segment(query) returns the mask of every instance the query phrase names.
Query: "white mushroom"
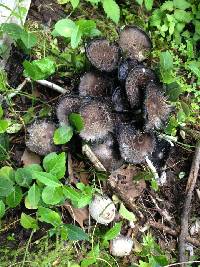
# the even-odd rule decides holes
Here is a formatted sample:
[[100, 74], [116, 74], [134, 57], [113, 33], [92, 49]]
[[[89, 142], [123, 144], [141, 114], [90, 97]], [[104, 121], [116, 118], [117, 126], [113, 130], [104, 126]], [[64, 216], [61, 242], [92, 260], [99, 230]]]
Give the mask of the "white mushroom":
[[129, 255], [130, 255], [133, 245], [133, 241], [130, 237], [126, 237], [122, 235], [120, 235], [114, 239], [110, 242], [110, 253], [114, 256], [123, 257]]
[[89, 212], [92, 218], [96, 220], [98, 222], [96, 223], [105, 224], [105, 225], [108, 224], [114, 219], [115, 215], [115, 211], [116, 209], [114, 204], [111, 199], [104, 195], [104, 196], [99, 195], [95, 195], [94, 199], [93, 200], [89, 206]]

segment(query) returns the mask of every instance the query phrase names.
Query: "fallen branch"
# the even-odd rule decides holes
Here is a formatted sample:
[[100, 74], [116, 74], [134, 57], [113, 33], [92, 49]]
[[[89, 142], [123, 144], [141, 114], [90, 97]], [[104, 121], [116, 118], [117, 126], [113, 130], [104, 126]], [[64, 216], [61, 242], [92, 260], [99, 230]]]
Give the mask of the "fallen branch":
[[[193, 159], [187, 183], [185, 195], [186, 195], [183, 209], [181, 219], [181, 229], [179, 237], [179, 261], [182, 262], [186, 262], [185, 248], [185, 244], [186, 238], [188, 235], [188, 227], [189, 215], [191, 208], [191, 204], [193, 193], [195, 187], [199, 169], [200, 161], [200, 141], [198, 141], [196, 145], [195, 154], [193, 158]], [[182, 266], [186, 265], [183, 263]]]
[[[164, 225], [160, 223], [154, 221], [150, 221], [149, 220], [148, 225], [154, 228], [162, 231], [172, 236], [177, 237], [179, 236], [180, 231], [171, 229], [171, 228]], [[195, 239], [190, 237], [191, 236], [186, 236], [186, 239], [185, 240], [189, 243], [195, 246], [196, 247], [200, 247], [200, 241], [199, 241]]]

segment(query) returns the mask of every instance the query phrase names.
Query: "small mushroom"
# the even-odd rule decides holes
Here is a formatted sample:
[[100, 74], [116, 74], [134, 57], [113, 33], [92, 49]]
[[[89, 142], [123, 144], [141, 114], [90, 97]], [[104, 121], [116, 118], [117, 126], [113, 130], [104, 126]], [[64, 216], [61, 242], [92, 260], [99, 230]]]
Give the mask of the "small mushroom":
[[126, 80], [125, 87], [128, 100], [132, 108], [138, 107], [140, 104], [142, 100], [144, 94], [144, 90], [148, 83], [156, 79], [154, 72], [150, 69], [147, 68], [143, 66], [138, 66], [131, 70]]
[[119, 45], [126, 57], [129, 58], [138, 60], [139, 62], [143, 61], [146, 57], [146, 53], [150, 51], [152, 44], [150, 39], [148, 35], [141, 29], [135, 26], [127, 26], [120, 32], [119, 39]]
[[116, 209], [114, 204], [110, 198], [104, 195], [104, 196], [99, 195], [95, 195], [94, 199], [92, 201], [89, 206], [89, 212], [92, 218], [98, 223], [107, 225], [108, 224], [114, 220], [115, 214]]
[[162, 92], [162, 90], [161, 86], [154, 83], [150, 83], [146, 88], [144, 106], [144, 111], [145, 129], [148, 130], [153, 130], [154, 128], [158, 129], [162, 127], [167, 121], [172, 110], [171, 106], [167, 103], [167, 99]]
[[111, 112], [111, 108], [108, 102], [107, 101], [95, 100], [89, 100], [88, 102], [84, 103], [81, 107], [79, 112], [83, 119], [84, 123], [84, 127], [82, 131], [81, 130], [80, 135], [84, 140], [89, 141], [94, 141], [101, 140], [105, 138], [109, 132], [113, 132], [114, 127], [113, 118]]
[[82, 99], [78, 96], [67, 95], [63, 97], [62, 97], [56, 109], [56, 114], [59, 121], [60, 125], [66, 124], [67, 126], [68, 122], [68, 115], [73, 112], [78, 112], [82, 102]]
[[129, 111], [130, 107], [129, 108], [129, 104], [127, 100], [125, 90], [123, 88], [119, 87], [118, 87], [113, 91], [112, 95], [112, 99], [113, 109], [117, 112], [125, 112]]
[[119, 64], [118, 67], [118, 80], [122, 83], [124, 83], [131, 69], [135, 68], [138, 64], [138, 61], [137, 60], [133, 60], [129, 58], [127, 59], [122, 59]]
[[94, 39], [87, 45], [86, 50], [86, 54], [88, 59], [93, 66], [101, 71], [110, 72], [111, 72], [117, 68], [117, 66], [119, 58], [119, 49], [117, 45], [109, 43], [109, 41], [105, 39]]
[[122, 157], [126, 162], [135, 164], [144, 163], [146, 157], [151, 155], [154, 150], [155, 146], [155, 139], [153, 135], [151, 133], [145, 132], [144, 133], [136, 130], [130, 125], [121, 125], [123, 126], [119, 127], [117, 137], [118, 137], [119, 147], [121, 154]]
[[122, 159], [120, 158], [120, 154], [118, 150], [118, 145], [111, 134], [109, 134], [105, 140], [104, 142], [91, 145], [91, 148], [94, 153], [102, 164], [106, 169], [106, 170], [111, 171], [118, 169], [123, 163]]
[[108, 94], [111, 84], [107, 77], [98, 74], [93, 72], [87, 72], [81, 77], [79, 87], [79, 95], [82, 96], [104, 96], [108, 95]]
[[34, 123], [27, 128], [28, 135], [28, 139], [26, 141], [26, 146], [33, 152], [40, 155], [46, 155], [49, 153], [57, 151], [57, 147], [54, 145], [53, 140], [54, 131], [56, 130], [56, 127], [54, 123], [45, 121], [35, 121]]
[[122, 236], [124, 235], [119, 235], [119, 236], [112, 240], [111, 239], [110, 246], [110, 252], [113, 256], [122, 257], [129, 255], [130, 255], [131, 252], [133, 247], [133, 241], [130, 237]]

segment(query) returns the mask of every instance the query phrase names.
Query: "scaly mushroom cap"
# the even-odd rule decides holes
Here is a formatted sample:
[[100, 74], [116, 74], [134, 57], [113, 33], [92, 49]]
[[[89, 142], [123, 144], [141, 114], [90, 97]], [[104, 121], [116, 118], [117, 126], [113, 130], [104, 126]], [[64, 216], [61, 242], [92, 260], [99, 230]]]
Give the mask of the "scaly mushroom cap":
[[84, 140], [89, 141], [95, 141], [99, 140], [104, 139], [106, 135], [110, 132], [113, 132], [114, 124], [110, 105], [106, 102], [105, 102], [98, 100], [91, 100], [82, 105], [79, 112], [83, 119], [84, 123], [84, 128], [80, 133], [80, 135]]
[[129, 58], [124, 60], [124, 59], [120, 61], [118, 68], [118, 80], [123, 83], [124, 83], [131, 69], [135, 68], [138, 64], [138, 61], [137, 60], [133, 60]]
[[129, 255], [130, 255], [131, 251], [133, 247], [133, 240], [129, 237], [124, 236], [120, 235], [119, 236], [112, 240], [111, 239], [110, 246], [110, 253], [114, 256], [123, 257]]
[[68, 115], [73, 112], [75, 113], [78, 112], [82, 102], [82, 99], [77, 96], [75, 96], [65, 95], [60, 101], [56, 109], [56, 114], [59, 121], [60, 125], [68, 125]]
[[106, 196], [96, 195], [92, 201], [89, 206], [89, 212], [92, 218], [98, 222], [96, 223], [104, 224], [106, 225], [114, 220], [115, 214], [116, 209], [114, 204], [109, 197]]
[[120, 152], [122, 157], [126, 162], [136, 164], [143, 163], [145, 162], [145, 158], [150, 156], [154, 150], [155, 145], [155, 141], [153, 135], [150, 133], [142, 133], [138, 131], [137, 131], [132, 127], [129, 125], [122, 125], [119, 129], [117, 134], [119, 145]]
[[26, 129], [29, 135], [28, 134], [28, 138], [26, 141], [26, 146], [33, 152], [40, 155], [47, 155], [48, 153], [55, 152], [57, 149], [53, 142], [53, 136], [56, 129], [56, 127], [54, 123], [45, 121], [36, 121]]
[[82, 96], [106, 96], [108, 93], [110, 85], [111, 85], [109, 81], [105, 76], [92, 72], [87, 72], [81, 77], [79, 87], [79, 95]]
[[92, 65], [101, 71], [111, 72], [117, 68], [117, 66], [119, 58], [119, 49], [117, 45], [109, 43], [109, 41], [105, 39], [96, 39], [94, 40], [93, 40], [87, 45], [86, 50], [86, 54], [88, 59]]
[[132, 108], [138, 107], [140, 104], [144, 93], [144, 89], [150, 81], [152, 81], [156, 79], [154, 72], [150, 69], [146, 68], [142, 66], [138, 66], [131, 70], [126, 80], [125, 87], [128, 100]]
[[129, 104], [127, 100], [126, 95], [124, 88], [118, 87], [113, 91], [112, 95], [112, 99], [113, 109], [117, 112], [125, 112], [129, 111]]
[[106, 169], [106, 170], [111, 171], [112, 171], [120, 167], [123, 163], [122, 159], [120, 158], [120, 154], [117, 148], [118, 148], [118, 144], [117, 146], [116, 142], [111, 134], [110, 133], [103, 143], [95, 144], [91, 145], [91, 148], [94, 153]]
[[172, 109], [170, 105], [167, 102], [167, 98], [163, 95], [162, 90], [162, 88], [158, 85], [154, 83], [150, 83], [146, 88], [144, 105], [144, 109], [145, 129], [148, 130], [153, 130], [154, 128], [158, 129], [162, 127], [167, 121], [169, 116]]
[[146, 53], [150, 51], [152, 45], [151, 41], [149, 37], [144, 31], [139, 28], [135, 26], [127, 26], [120, 32], [119, 39], [119, 45], [127, 58], [135, 59], [139, 61], [139, 62], [143, 61], [146, 57]]

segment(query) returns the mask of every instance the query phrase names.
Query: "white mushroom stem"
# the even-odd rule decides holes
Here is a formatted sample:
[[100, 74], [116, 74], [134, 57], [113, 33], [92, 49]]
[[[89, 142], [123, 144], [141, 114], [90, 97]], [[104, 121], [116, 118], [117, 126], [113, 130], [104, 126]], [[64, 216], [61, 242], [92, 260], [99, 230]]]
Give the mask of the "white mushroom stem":
[[159, 176], [157, 171], [151, 160], [147, 157], [145, 157], [146, 162], [148, 166], [151, 170], [153, 174], [156, 181], [159, 181]]
[[66, 94], [69, 93], [69, 90], [67, 90], [61, 87], [54, 83], [50, 82], [46, 80], [36, 80], [36, 84], [37, 83], [44, 86], [54, 90], [62, 94]]
[[28, 81], [26, 78], [15, 90], [15, 91], [7, 95], [7, 99], [9, 100], [18, 94], [24, 87], [27, 83]]
[[106, 171], [105, 167], [103, 165], [96, 156], [93, 152], [89, 146], [90, 145], [84, 144], [86, 145], [83, 145], [82, 149], [83, 155], [84, 153], [93, 164], [97, 170], [102, 171]]

